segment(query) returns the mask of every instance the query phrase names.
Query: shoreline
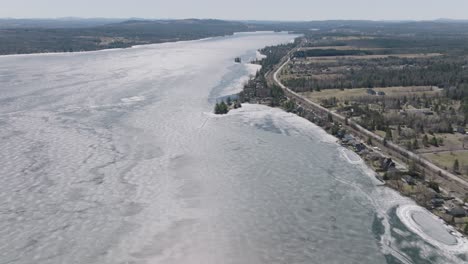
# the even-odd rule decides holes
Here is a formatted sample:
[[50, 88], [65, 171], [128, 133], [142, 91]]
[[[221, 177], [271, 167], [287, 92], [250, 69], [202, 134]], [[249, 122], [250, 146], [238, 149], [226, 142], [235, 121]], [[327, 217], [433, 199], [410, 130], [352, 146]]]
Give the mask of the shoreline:
[[[463, 245], [467, 244], [466, 237], [468, 224], [457, 222], [453, 213], [454, 208], [461, 208], [466, 204], [458, 197], [452, 196], [452, 191], [441, 188], [439, 192], [432, 186], [434, 174], [427, 181], [424, 176], [431, 167], [424, 164], [418, 164], [414, 165], [418, 174], [423, 175], [422, 180], [410, 174], [412, 159], [411, 155], [405, 159], [403, 155], [389, 148], [390, 142], [386, 145], [384, 140], [370, 131], [363, 132], [359, 130], [360, 126], [325, 108], [314, 103], [310, 106], [307, 101], [297, 94], [291, 91], [278, 80], [277, 75], [289, 61], [289, 54], [297, 48], [294, 48], [271, 70], [265, 74], [269, 86], [274, 85], [280, 86], [284, 93], [282, 103], [274, 107], [268, 104], [269, 99], [256, 96], [247, 98], [247, 102], [255, 103], [281, 109], [286, 112], [290, 112], [316, 125], [326, 133], [334, 138], [339, 145], [338, 152], [352, 165], [363, 165], [371, 171], [371, 177], [380, 182], [384, 186], [413, 201], [415, 205], [428, 212], [430, 216], [440, 221], [446, 232], [459, 239]], [[430, 193], [431, 197], [422, 199], [415, 194], [415, 189]], [[416, 223], [418, 230], [423, 230], [420, 223], [413, 219], [405, 224]], [[346, 131], [341, 135], [331, 132], [336, 126], [338, 131]], [[284, 106], [291, 101], [294, 105], [293, 109]], [[442, 201], [443, 206], [434, 204], [434, 200]], [[426, 233], [422, 234], [416, 233], [424, 239], [428, 237]], [[395, 173], [398, 177], [392, 178], [389, 173]], [[405, 213], [412, 216], [419, 211]], [[365, 142], [366, 136], [374, 141]], [[376, 161], [371, 155], [377, 156]], [[410, 230], [416, 228], [408, 226]], [[244, 90], [250, 88], [244, 86]], [[442, 176], [439, 171], [438, 177]], [[449, 177], [444, 180], [450, 181]], [[345, 140], [345, 136], [350, 136]]]
[[79, 51], [65, 52], [61, 51], [53, 52], [46, 52], [24, 53], [4, 54], [0, 54], [0, 58], [9, 57], [37, 56], [65, 55], [101, 52], [108, 52], [135, 49], [149, 47], [155, 45], [159, 45], [181, 43], [199, 42], [203, 41], [212, 40], [218, 38], [223, 38], [231, 36], [235, 36], [241, 34], [271, 33], [285, 33], [290, 34], [290, 31], [273, 32], [275, 31], [243, 31], [241, 32], [235, 32], [232, 34], [230, 34], [215, 36], [200, 38], [184, 40], [167, 41], [151, 43], [142, 44], [138, 44], [127, 47], [121, 48], [104, 48], [100, 49]]

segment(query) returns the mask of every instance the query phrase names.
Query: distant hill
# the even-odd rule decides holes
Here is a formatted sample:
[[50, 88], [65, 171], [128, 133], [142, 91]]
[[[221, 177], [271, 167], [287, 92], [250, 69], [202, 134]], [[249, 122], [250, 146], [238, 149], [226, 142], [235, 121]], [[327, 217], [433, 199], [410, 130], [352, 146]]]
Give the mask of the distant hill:
[[0, 29], [4, 29], [9, 28], [9, 29], [16, 28], [76, 28], [93, 27], [125, 21], [127, 19], [119, 19], [97, 18], [91, 18], [87, 19], [79, 18], [70, 18], [48, 19], [18, 19], [4, 18], [0, 18]]

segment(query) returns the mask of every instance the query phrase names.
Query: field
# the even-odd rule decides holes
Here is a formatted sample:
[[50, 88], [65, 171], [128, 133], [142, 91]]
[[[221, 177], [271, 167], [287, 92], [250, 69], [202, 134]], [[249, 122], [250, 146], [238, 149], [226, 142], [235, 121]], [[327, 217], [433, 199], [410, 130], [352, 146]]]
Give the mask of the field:
[[459, 151], [451, 151], [432, 153], [426, 153], [421, 155], [428, 159], [437, 165], [447, 170], [452, 170], [455, 160], [459, 159], [458, 160], [460, 164], [460, 170], [462, 174], [465, 178], [468, 178], [468, 150], [463, 150]]
[[[301, 93], [305, 96], [312, 101], [320, 103], [324, 99], [329, 99], [334, 97], [340, 100], [340, 101], [351, 100], [355, 98], [366, 97], [372, 98], [377, 96], [367, 94], [368, 88], [355, 88], [353, 89], [328, 89], [319, 91], [311, 92], [307, 92]], [[387, 97], [407, 96], [411, 96], [416, 95], [421, 96], [424, 94], [427, 96], [440, 94], [442, 90], [436, 87], [426, 86], [412, 86], [410, 87], [389, 87], [373, 88], [374, 91], [379, 92], [384, 92]]]
[[[393, 57], [397, 58], [410, 59], [427, 58], [440, 56], [443, 54], [437, 53], [426, 53], [428, 54], [420, 53], [415, 53], [413, 54], [384, 54], [362, 55], [351, 55], [339, 56], [317, 57], [310, 57], [303, 59], [296, 59], [295, 63], [306, 63], [304, 64], [313, 63], [326, 63], [337, 62], [341, 60], [364, 60], [379, 59], [383, 59]], [[339, 48], [341, 49], [336, 50], [349, 50], [347, 49]], [[376, 50], [374, 49], [365, 49], [368, 50]]]

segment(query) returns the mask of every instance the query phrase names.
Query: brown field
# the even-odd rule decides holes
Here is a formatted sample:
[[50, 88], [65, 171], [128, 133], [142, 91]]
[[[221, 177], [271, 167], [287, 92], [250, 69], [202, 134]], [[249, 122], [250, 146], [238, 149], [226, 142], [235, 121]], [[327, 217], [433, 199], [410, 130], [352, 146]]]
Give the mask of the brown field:
[[[352, 89], [346, 89], [342, 90], [338, 89], [331, 89], [323, 90], [319, 92], [306, 92], [302, 94], [314, 102], [319, 102], [324, 99], [335, 97], [340, 100], [348, 100], [353, 98], [366, 96], [370, 96], [374, 97], [376, 95], [367, 95], [367, 88], [356, 88]], [[402, 96], [419, 95], [426, 94], [427, 96], [440, 94], [442, 90], [438, 87], [424, 86], [410, 86], [408, 87], [392, 87], [372, 88], [376, 91], [382, 91], [386, 93], [386, 96]]]
[[297, 62], [310, 63], [326, 63], [347, 59], [362, 60], [375, 59], [379, 59], [391, 57], [406, 58], [427, 58], [439, 56], [443, 55], [444, 54], [436, 53], [429, 53], [425, 54], [419, 53], [415, 53], [417, 54], [400, 54], [378, 55], [361, 55], [339, 56], [317, 57], [308, 57], [304, 59], [302, 58], [298, 59], [298, 58], [293, 59]]
[[375, 37], [367, 36], [348, 36], [344, 37], [325, 37], [321, 39], [328, 40], [339, 40], [343, 41], [348, 40], [354, 40], [371, 39], [375, 39]]
[[423, 156], [442, 168], [449, 170], [452, 170], [454, 162], [457, 158], [459, 160], [460, 170], [465, 177], [466, 178], [468, 174], [468, 150], [462, 150], [460, 151], [451, 151], [435, 153], [426, 153], [421, 155]]
[[354, 46], [320, 46], [316, 47], [303, 47], [298, 50], [309, 50], [322, 49], [326, 49], [343, 50], [385, 50], [385, 48], [362, 48]]

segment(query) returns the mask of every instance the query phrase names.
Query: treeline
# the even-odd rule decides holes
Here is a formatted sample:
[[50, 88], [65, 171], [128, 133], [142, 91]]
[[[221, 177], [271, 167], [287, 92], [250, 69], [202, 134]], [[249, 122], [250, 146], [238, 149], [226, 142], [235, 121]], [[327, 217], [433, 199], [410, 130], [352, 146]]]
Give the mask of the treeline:
[[275, 65], [279, 63], [283, 57], [287, 55], [289, 51], [290, 51], [298, 45], [300, 39], [296, 39], [293, 43], [284, 44], [275, 46], [268, 46], [260, 50], [260, 53], [266, 55], [266, 58], [263, 59], [259, 61], [256, 62], [262, 66], [262, 67], [259, 73], [260, 75], [264, 75], [267, 72], [271, 70], [274, 66]]
[[249, 31], [248, 25], [238, 22], [233, 22], [217, 20], [204, 20], [191, 19], [187, 20], [130, 21], [101, 26], [81, 28], [20, 28], [0, 29], [0, 54], [17, 54], [47, 52], [62, 52], [87, 51], [111, 48], [124, 48], [139, 44], [159, 43], [171, 41], [190, 40], [216, 36], [232, 35], [234, 32]]

